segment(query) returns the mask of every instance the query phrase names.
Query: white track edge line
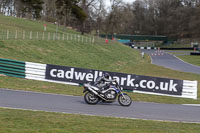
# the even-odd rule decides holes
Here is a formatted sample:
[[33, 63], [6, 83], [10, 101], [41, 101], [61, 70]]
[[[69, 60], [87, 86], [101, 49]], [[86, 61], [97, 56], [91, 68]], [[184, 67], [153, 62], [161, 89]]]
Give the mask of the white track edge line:
[[73, 113], [64, 112], [48, 111], [40, 110], [28, 109], [20, 108], [4, 107], [0, 106], [0, 108], [6, 109], [21, 110], [27, 111], [42, 112], [51, 113], [70, 114], [78, 115], [91, 116], [103, 117], [110, 118], [116, 118], [123, 119], [138, 120], [143, 120], [152, 121], [165, 122], [169, 122], [180, 123], [178, 122], [185, 123], [189, 123], [200, 124], [200, 122], [195, 122], [181, 121], [177, 121], [163, 120], [149, 119], [135, 118], [123, 117], [109, 116], [97, 115], [89, 114]]
[[182, 105], [195, 107], [200, 107], [200, 104], [182, 104]]
[[175, 55], [173, 55], [174, 57], [183, 62], [187, 64], [195, 67], [200, 68], [200, 66], [194, 65], [187, 62], [179, 58]]
[[81, 96], [67, 95], [68, 94], [64, 95], [66, 94], [57, 94], [53, 93], [41, 92], [29, 91], [21, 90], [17, 90], [4, 88], [0, 88], [0, 90], [6, 90], [18, 92], [24, 92], [28, 93], [41, 94], [53, 95], [58, 96], [64, 96], [77, 97], [83, 97]]

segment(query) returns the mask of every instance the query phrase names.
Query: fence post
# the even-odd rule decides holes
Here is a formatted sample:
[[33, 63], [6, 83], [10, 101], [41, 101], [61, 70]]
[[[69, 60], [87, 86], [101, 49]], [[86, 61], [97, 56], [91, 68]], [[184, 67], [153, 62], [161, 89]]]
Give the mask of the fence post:
[[32, 31], [30, 31], [30, 41], [32, 38]]
[[45, 39], [44, 32], [43, 33], [43, 41]]
[[53, 39], [55, 42], [55, 34], [54, 32]]
[[80, 35], [78, 35], [78, 43], [80, 40]]
[[60, 40], [60, 33], [58, 33], [58, 40]]
[[39, 37], [38, 32], [37, 33], [36, 38], [38, 41]]
[[94, 43], [94, 35], [93, 38], [92, 43]]
[[66, 33], [67, 37], [67, 42], [68, 40], [68, 33]]
[[18, 33], [16, 29], [15, 38], [16, 40], [17, 38], [18, 35], [16, 34]]
[[25, 31], [23, 31], [23, 40], [25, 40]]
[[73, 38], [73, 34], [71, 34], [71, 41]]
[[48, 32], [48, 40], [50, 40], [50, 32]]
[[77, 39], [77, 35], [75, 33], [75, 42]]
[[63, 42], [65, 39], [65, 34], [63, 32]]
[[7, 30], [7, 41], [9, 38], [9, 30]]

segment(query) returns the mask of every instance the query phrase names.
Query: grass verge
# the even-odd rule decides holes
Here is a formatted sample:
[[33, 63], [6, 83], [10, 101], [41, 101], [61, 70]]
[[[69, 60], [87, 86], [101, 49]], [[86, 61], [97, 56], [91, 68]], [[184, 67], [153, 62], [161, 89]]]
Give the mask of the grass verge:
[[184, 60], [184, 61], [197, 66], [200, 66], [200, 56], [186, 55], [182, 56], [176, 56], [179, 58], [183, 60]]
[[94, 116], [77, 115], [69, 114], [54, 113], [50, 113], [39, 111], [24, 111], [20, 110], [4, 109], [0, 108], [0, 133], [88, 133], [86, 132], [93, 133], [103, 133], [108, 132], [119, 133], [123, 132], [124, 133], [167, 133], [199, 133], [200, 129], [200, 124], [171, 122], [162, 122], [146, 120], [138, 120], [126, 119], [106, 117]]

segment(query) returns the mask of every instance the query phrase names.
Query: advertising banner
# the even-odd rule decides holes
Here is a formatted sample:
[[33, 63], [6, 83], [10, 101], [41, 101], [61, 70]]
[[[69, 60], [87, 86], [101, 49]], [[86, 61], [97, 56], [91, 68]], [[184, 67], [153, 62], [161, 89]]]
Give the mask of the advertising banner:
[[[108, 72], [112, 77], [112, 78], [117, 80], [118, 82], [124, 89], [132, 91], [136, 90], [137, 91], [147, 92], [154, 93], [180, 96], [182, 95], [183, 85], [183, 80], [170, 79], [164, 78], [153, 77], [136, 75], [132, 74], [120, 73], [112, 72]], [[63, 66], [53, 65], [47, 64], [45, 76], [45, 79], [50, 80], [66, 82], [77, 83], [82, 83], [93, 82], [95, 81], [97, 77], [102, 76], [105, 71], [103, 71], [87, 69], [73, 67]]]

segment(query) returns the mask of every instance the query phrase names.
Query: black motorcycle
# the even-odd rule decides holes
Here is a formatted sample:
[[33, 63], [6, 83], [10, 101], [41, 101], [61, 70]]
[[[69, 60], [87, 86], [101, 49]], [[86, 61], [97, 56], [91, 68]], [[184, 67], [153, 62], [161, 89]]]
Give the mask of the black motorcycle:
[[84, 98], [85, 102], [89, 104], [96, 104], [101, 100], [103, 102], [111, 103], [115, 101], [118, 97], [118, 101], [121, 106], [130, 106], [132, 102], [131, 97], [121, 91], [124, 89], [116, 82], [112, 83], [114, 84], [110, 84], [108, 89], [101, 91], [99, 91], [99, 88], [95, 86], [91, 83], [89, 83], [83, 84], [84, 89], [83, 93], [85, 93]]

